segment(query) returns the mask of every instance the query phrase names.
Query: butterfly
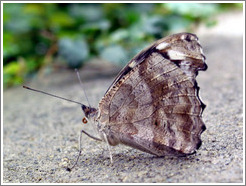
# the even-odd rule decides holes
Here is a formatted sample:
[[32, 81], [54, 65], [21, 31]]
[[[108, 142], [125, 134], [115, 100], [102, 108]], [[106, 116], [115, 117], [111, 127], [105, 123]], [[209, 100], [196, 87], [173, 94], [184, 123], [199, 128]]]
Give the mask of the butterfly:
[[[82, 121], [86, 124], [88, 119], [93, 125], [97, 132], [97, 136], [92, 135], [81, 129], [80, 141], [83, 133], [96, 140], [106, 142], [110, 153], [110, 158], [112, 163], [112, 155], [109, 147], [114, 145], [123, 144], [148, 153], [158, 156], [185, 156], [195, 153], [201, 145], [201, 135], [206, 129], [205, 125], [202, 119], [202, 114], [206, 106], [201, 100], [199, 96], [199, 88], [196, 79], [199, 71], [205, 71], [207, 68], [202, 48], [196, 35], [191, 33], [179, 33], [171, 35], [157, 41], [136, 55], [119, 73], [99, 103], [98, 108], [84, 105], [84, 104], [24, 86], [24, 88], [32, 90], [79, 104], [85, 116]], [[79, 155], [76, 161], [72, 168], [75, 166], [78, 161]], [[81, 155], [81, 147], [78, 154]], [[71, 171], [71, 168], [66, 169]]]
[[94, 137], [84, 132], [91, 137], [103, 141], [112, 146], [123, 144], [148, 153], [159, 156], [183, 156], [195, 153], [201, 145], [201, 134], [206, 128], [202, 119], [202, 115], [205, 105], [201, 100], [199, 96], [199, 88], [196, 79], [199, 71], [205, 71], [207, 67], [202, 49], [197, 36], [190, 33], [180, 33], [171, 35], [157, 41], [139, 53], [122, 69], [104, 95], [97, 108], [82, 105], [81, 107], [87, 119], [91, 121], [96, 129], [99, 137]]

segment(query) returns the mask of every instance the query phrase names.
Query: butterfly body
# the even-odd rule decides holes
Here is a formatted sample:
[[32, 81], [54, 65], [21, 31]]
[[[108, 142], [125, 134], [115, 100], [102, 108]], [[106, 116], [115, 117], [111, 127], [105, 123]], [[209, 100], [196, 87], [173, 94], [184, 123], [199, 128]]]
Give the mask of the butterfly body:
[[100, 137], [111, 145], [124, 144], [148, 153], [160, 156], [170, 155], [181, 156], [195, 153], [201, 144], [200, 135], [206, 128], [202, 120], [202, 113], [205, 107], [199, 97], [199, 88], [195, 79], [199, 70], [206, 70], [207, 67], [203, 53], [197, 37], [193, 34], [187, 33], [181, 33], [166, 37], [156, 42], [135, 56], [123, 69], [106, 92], [97, 109], [84, 106], [83, 110], [87, 118], [93, 121]]

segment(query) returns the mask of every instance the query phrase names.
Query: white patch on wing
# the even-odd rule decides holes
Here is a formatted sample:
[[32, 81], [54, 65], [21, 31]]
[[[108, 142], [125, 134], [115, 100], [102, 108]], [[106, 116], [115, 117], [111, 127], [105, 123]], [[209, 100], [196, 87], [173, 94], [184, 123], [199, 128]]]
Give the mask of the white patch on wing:
[[184, 40], [186, 37], [186, 35], [181, 35], [181, 39]]
[[200, 48], [200, 53], [204, 55], [202, 48]]
[[168, 45], [169, 47], [169, 43], [161, 42], [163, 43], [160, 43], [157, 47], [156, 45], [156, 49], [161, 50], [165, 49]]
[[169, 56], [171, 60], [181, 60], [185, 59], [186, 55], [185, 54], [178, 51], [173, 50], [169, 50], [168, 52], [168, 56]]
[[128, 65], [130, 68], [134, 68], [136, 65], [136, 61], [134, 60]]

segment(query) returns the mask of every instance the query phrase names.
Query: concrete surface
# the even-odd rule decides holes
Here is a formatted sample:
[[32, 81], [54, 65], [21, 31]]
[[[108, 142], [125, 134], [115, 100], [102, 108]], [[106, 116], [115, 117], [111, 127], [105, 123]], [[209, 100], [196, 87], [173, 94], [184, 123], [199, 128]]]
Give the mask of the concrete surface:
[[[79, 106], [74, 104], [36, 93], [30, 92], [20, 87], [14, 88], [4, 91], [3, 98], [3, 183], [115, 183], [142, 183], [234, 183], [243, 183], [243, 155], [243, 65], [243, 34], [222, 34], [201, 30], [198, 34], [207, 59], [208, 68], [207, 72], [200, 72], [197, 79], [202, 99], [207, 106], [203, 116], [207, 129], [202, 135], [203, 143], [197, 154], [182, 158], [158, 158], [146, 153], [124, 146], [117, 146], [112, 148], [114, 162], [111, 166], [106, 144], [92, 140], [84, 135], [82, 139], [83, 151], [77, 166], [70, 172], [65, 170], [67, 163], [73, 163], [77, 155], [79, 133], [82, 128], [93, 134], [90, 124], [84, 125], [81, 121], [83, 115]], [[59, 71], [46, 75], [41, 75], [28, 84], [35, 88], [42, 89], [55, 94], [86, 103], [85, 97], [74, 72]], [[96, 106], [106, 90], [113, 80], [115, 73], [109, 73], [110, 69], [104, 68], [105, 72], [89, 66], [80, 71], [84, 84], [91, 105]], [[232, 14], [230, 18], [237, 19], [242, 19], [242, 14]], [[242, 29], [242, 24], [238, 26], [224, 29]]]

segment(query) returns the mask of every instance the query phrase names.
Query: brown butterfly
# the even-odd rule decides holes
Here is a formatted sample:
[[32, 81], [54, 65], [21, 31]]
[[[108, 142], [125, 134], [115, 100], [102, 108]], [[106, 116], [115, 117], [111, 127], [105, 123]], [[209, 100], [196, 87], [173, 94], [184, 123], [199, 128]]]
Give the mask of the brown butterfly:
[[[205, 107], [199, 96], [199, 88], [195, 79], [200, 70], [206, 71], [207, 67], [201, 46], [196, 35], [189, 33], [179, 33], [164, 38], [157, 41], [136, 55], [120, 72], [106, 92], [99, 104], [98, 108], [93, 108], [77, 102], [81, 106], [86, 118], [94, 124], [99, 137], [95, 137], [82, 130], [81, 132], [96, 140], [104, 141], [109, 145], [114, 146], [118, 144], [122, 144], [127, 145], [145, 152], [159, 156], [164, 156], [168, 155], [181, 156], [192, 154], [201, 146], [201, 134], [206, 128], [202, 120], [202, 113]], [[110, 157], [112, 162], [112, 156], [110, 151]], [[83, 118], [84, 123], [88, 122]], [[79, 155], [76, 162], [77, 163]]]
[[199, 97], [199, 88], [195, 79], [199, 70], [206, 70], [207, 68], [201, 46], [196, 35], [189, 33], [179, 33], [159, 40], [135, 56], [122, 70], [108, 89], [99, 104], [98, 109], [82, 105], [82, 108], [87, 118], [95, 123], [97, 131], [101, 139], [111, 145], [123, 144], [158, 156], [173, 155], [179, 156], [193, 154], [201, 145], [200, 135], [206, 128], [202, 120], [202, 113], [205, 107]]

